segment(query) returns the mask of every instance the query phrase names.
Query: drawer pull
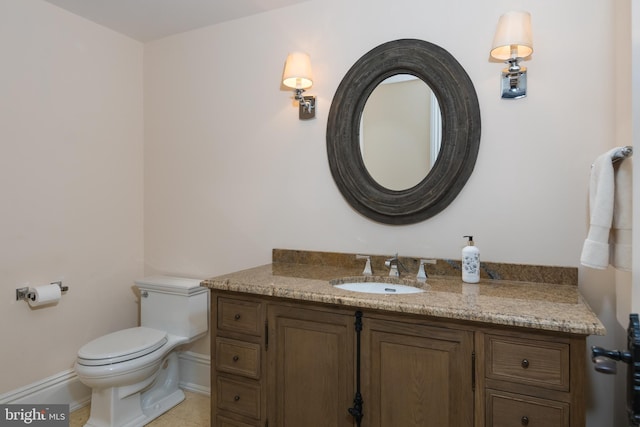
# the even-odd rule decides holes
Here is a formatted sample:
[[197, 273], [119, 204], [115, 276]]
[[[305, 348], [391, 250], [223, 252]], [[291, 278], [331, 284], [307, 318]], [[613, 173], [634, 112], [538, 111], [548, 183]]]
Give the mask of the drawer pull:
[[232, 359], [235, 363], [236, 362], [239, 360], [239, 356], [235, 355], [234, 355]]
[[240, 320], [241, 316], [239, 313], [237, 314], [235, 314], [234, 319], [235, 320], [237, 321]]
[[528, 360], [527, 359], [523, 359], [521, 363], [521, 365], [523, 369], [527, 369], [528, 368], [530, 364]]
[[240, 396], [239, 395], [235, 395], [234, 397], [234, 401], [237, 402], [240, 400]]
[[526, 416], [522, 416], [521, 420], [521, 424], [524, 426], [527, 426], [529, 423], [529, 418]]

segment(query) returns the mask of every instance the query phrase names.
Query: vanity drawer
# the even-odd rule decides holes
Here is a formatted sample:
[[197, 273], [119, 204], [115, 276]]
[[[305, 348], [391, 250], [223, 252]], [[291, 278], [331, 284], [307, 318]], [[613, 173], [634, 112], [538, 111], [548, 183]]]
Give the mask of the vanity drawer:
[[518, 426], [537, 427], [569, 427], [570, 417], [569, 405], [567, 403], [534, 398], [491, 390], [487, 390], [486, 423], [486, 427], [514, 427]]
[[260, 345], [226, 338], [216, 337], [216, 349], [215, 358], [216, 368], [220, 371], [240, 375], [255, 379], [260, 379]]
[[256, 336], [261, 336], [262, 332], [261, 324], [262, 312], [262, 304], [257, 302], [225, 298], [219, 297], [217, 305], [217, 312], [218, 328], [222, 330], [244, 333]]
[[222, 377], [218, 377], [217, 382], [217, 407], [226, 410], [242, 415], [258, 419], [260, 418], [260, 384], [249, 380], [245, 381], [236, 380]]
[[256, 427], [259, 425], [257, 424], [248, 424], [238, 421], [226, 418], [227, 417], [217, 416], [216, 418], [217, 424], [214, 424], [218, 427]]
[[509, 381], [563, 391], [569, 391], [570, 385], [570, 345], [564, 342], [538, 341], [532, 339], [487, 335], [485, 344], [487, 350], [486, 367], [487, 377], [492, 379]]

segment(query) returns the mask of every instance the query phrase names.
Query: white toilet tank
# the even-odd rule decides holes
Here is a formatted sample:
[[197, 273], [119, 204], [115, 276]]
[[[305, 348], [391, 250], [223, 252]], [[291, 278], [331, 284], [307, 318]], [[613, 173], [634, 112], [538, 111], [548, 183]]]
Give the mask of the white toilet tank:
[[209, 312], [209, 299], [208, 288], [200, 286], [200, 280], [165, 276], [149, 276], [135, 282], [140, 291], [141, 299], [140, 307], [141, 313], [141, 325], [164, 331], [177, 336], [185, 337], [190, 341], [199, 338], [208, 331]]

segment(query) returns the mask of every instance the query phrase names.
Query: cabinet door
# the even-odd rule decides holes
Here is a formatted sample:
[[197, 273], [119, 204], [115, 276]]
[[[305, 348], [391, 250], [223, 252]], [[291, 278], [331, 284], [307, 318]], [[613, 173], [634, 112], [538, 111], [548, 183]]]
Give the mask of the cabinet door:
[[353, 399], [354, 387], [353, 355], [354, 351], [354, 317], [346, 315], [274, 305], [268, 308], [269, 339], [267, 351], [269, 378], [269, 424], [280, 427], [334, 427], [353, 426], [353, 420], [348, 411]]
[[457, 427], [473, 425], [473, 336], [471, 332], [363, 317], [363, 385], [364, 413], [363, 426], [372, 427]]

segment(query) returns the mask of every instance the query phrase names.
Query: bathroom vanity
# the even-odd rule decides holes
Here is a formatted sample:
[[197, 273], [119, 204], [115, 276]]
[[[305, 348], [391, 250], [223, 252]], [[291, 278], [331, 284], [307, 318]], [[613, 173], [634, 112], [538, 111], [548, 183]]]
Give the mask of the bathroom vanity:
[[[535, 272], [535, 281], [482, 279], [479, 284], [465, 284], [455, 275], [455, 264], [441, 260], [427, 271], [430, 275], [422, 293], [399, 295], [360, 293], [334, 288], [329, 281], [360, 274], [362, 266], [355, 255], [276, 250], [271, 264], [203, 281], [202, 285], [211, 288], [212, 426], [224, 427], [415, 426], [480, 426], [581, 427], [585, 426], [586, 336], [605, 333], [604, 328], [579, 294], [572, 269], [523, 266], [513, 275], [513, 266], [500, 266], [502, 277]], [[374, 261], [374, 275], [386, 273], [378, 260]], [[412, 269], [413, 259], [402, 259]]]

